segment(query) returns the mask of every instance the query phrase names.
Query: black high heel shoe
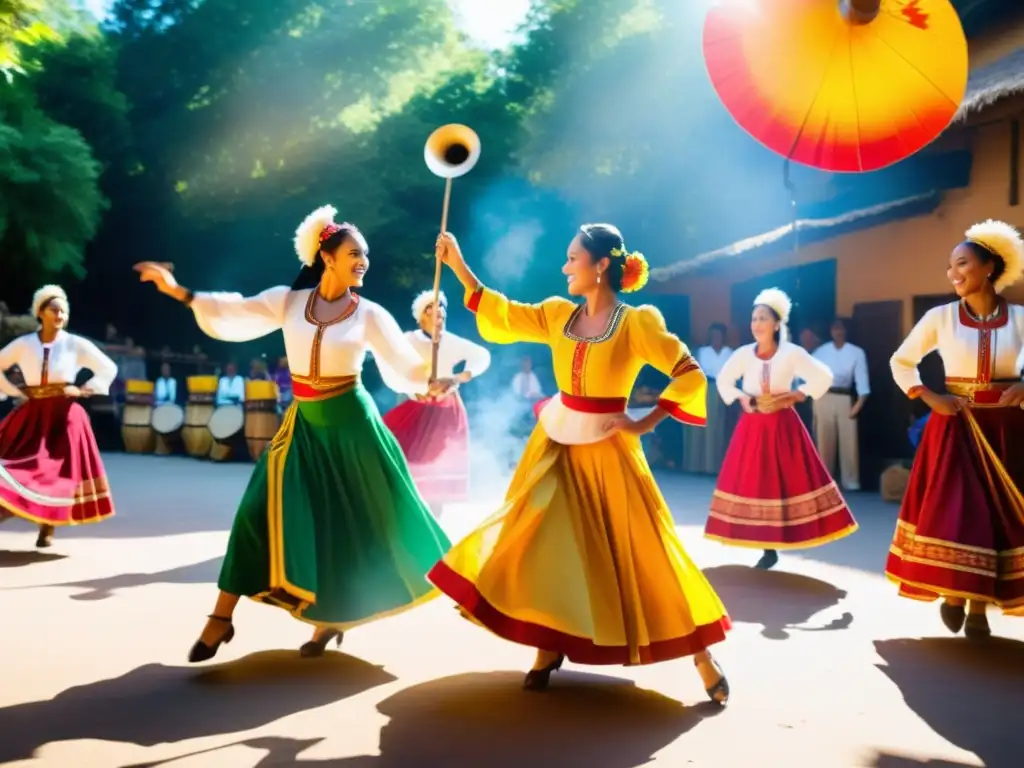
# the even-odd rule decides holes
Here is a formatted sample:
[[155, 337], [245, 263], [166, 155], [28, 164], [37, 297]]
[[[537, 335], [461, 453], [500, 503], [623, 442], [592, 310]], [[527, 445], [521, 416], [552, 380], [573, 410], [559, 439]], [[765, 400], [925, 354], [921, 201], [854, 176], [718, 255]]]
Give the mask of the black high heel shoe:
[[227, 623], [228, 628], [224, 633], [212, 646], [205, 643], [200, 639], [196, 641], [189, 652], [188, 659], [189, 663], [198, 663], [209, 660], [215, 656], [222, 644], [230, 643], [234, 636], [235, 632], [231, 617], [227, 618], [215, 615], [209, 615], [208, 618], [218, 621]]
[[776, 565], [779, 559], [777, 550], [771, 549], [765, 549], [762, 556], [754, 567], [758, 569], [766, 570], [770, 569]]
[[319, 657], [323, 655], [327, 646], [332, 639], [336, 641], [336, 646], [340, 649], [343, 639], [343, 633], [337, 630], [331, 629], [326, 631], [316, 640], [312, 640], [305, 643], [300, 647], [300, 656], [304, 658], [310, 658]]
[[36, 543], [36, 548], [48, 548], [52, 546], [52, 541], [55, 529], [53, 525], [42, 524], [44, 525], [40, 525]]
[[543, 668], [530, 670], [525, 676], [523, 686], [524, 690], [539, 691], [547, 690], [549, 684], [551, 673], [560, 669], [565, 659], [564, 655], [560, 654], [552, 663]]
[[953, 605], [945, 601], [940, 604], [940, 616], [943, 623], [950, 632], [957, 635], [965, 625], [966, 613], [965, 605]]
[[[713, 685], [705, 689], [710, 700], [722, 707], [726, 706], [728, 702], [730, 694], [730, 688], [729, 683], [721, 667], [715, 659], [709, 655], [709, 660], [712, 667], [718, 672], [720, 676], [717, 682]], [[699, 666], [699, 662], [695, 659], [695, 666]]]

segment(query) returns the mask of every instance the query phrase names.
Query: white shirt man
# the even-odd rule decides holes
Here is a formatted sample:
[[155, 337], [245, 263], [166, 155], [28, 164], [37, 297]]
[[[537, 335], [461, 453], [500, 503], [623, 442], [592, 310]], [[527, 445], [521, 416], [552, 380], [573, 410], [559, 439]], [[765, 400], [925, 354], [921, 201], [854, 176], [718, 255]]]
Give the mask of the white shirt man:
[[177, 402], [177, 394], [176, 381], [170, 374], [169, 367], [161, 371], [161, 376], [156, 380], [155, 387], [155, 405], [158, 406], [168, 404], [173, 404]]
[[522, 399], [534, 401], [542, 398], [543, 394], [539, 379], [531, 368], [524, 365], [523, 369], [516, 373], [511, 382], [511, 387], [514, 394]]
[[240, 405], [244, 403], [245, 397], [245, 380], [237, 374], [237, 370], [232, 364], [225, 367], [224, 375], [219, 379], [216, 400], [216, 406], [231, 405]]
[[812, 355], [832, 370], [834, 377], [829, 393], [813, 402], [815, 434], [818, 449], [827, 469], [834, 475], [837, 449], [841, 484], [845, 490], [860, 490], [857, 419], [870, 393], [869, 377], [866, 356], [863, 349], [846, 341], [847, 329], [844, 321], [838, 318], [831, 327], [832, 340], [819, 347]]

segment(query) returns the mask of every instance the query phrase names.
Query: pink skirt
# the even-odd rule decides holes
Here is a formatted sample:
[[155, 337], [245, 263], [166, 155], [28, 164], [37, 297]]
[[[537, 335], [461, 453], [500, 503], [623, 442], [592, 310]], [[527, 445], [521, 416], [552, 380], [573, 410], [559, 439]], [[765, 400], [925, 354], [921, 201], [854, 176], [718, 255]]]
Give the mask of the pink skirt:
[[76, 400], [62, 396], [32, 398], [12, 412], [0, 423], [0, 462], [6, 472], [0, 475], [0, 518], [15, 516], [37, 523], [60, 526], [98, 522], [114, 515], [114, 509], [103, 464], [87, 412]]
[[384, 422], [395, 436], [405, 456], [412, 477], [421, 495], [430, 502], [462, 502], [468, 497], [469, 483], [469, 437], [467, 413], [460, 396], [456, 393], [439, 401], [420, 402], [414, 399], [407, 400], [389, 411], [383, 417]]

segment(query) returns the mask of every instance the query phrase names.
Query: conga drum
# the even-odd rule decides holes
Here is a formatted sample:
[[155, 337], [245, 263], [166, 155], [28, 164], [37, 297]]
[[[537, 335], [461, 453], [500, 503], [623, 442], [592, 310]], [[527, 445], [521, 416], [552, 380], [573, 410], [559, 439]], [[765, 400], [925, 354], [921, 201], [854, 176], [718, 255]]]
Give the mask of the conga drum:
[[212, 440], [208, 426], [214, 411], [214, 406], [219, 379], [215, 376], [189, 376], [187, 380], [188, 399], [185, 411], [185, 421], [181, 433], [187, 455], [195, 457], [206, 457], [210, 451]]
[[185, 421], [185, 410], [177, 404], [170, 403], [158, 406], [153, 410], [152, 419], [152, 425], [155, 435], [157, 455], [171, 455], [180, 439], [181, 430]]
[[251, 380], [246, 382], [245, 421], [244, 430], [250, 456], [256, 462], [279, 429], [280, 423], [277, 407], [279, 393], [277, 384], [271, 381]]
[[121, 431], [125, 449], [128, 453], [150, 453], [154, 451], [156, 442], [151, 422], [153, 410], [154, 382], [134, 379], [126, 381], [125, 405], [123, 410]]
[[224, 405], [215, 409], [208, 423], [208, 430], [212, 440], [208, 456], [215, 461], [228, 461], [235, 455], [235, 449], [239, 446], [240, 438], [244, 438], [245, 414], [243, 407], [239, 405]]

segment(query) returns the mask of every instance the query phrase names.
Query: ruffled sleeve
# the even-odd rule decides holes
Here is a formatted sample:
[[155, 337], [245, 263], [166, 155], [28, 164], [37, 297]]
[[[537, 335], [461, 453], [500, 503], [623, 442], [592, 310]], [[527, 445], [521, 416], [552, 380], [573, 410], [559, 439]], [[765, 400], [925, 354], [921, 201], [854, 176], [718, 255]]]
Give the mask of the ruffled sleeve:
[[923, 388], [918, 366], [923, 358], [938, 346], [938, 325], [943, 307], [938, 307], [928, 311], [914, 327], [904, 341], [890, 359], [890, 366], [896, 383], [904, 393], [913, 399], [919, 397]]
[[492, 343], [507, 344], [526, 342], [547, 344], [554, 333], [560, 333], [569, 314], [575, 306], [571, 301], [558, 297], [549, 298], [538, 304], [526, 304], [510, 300], [498, 292], [482, 287], [473, 292], [467, 292], [465, 299], [466, 307], [476, 315], [478, 331], [483, 339]]
[[631, 347], [636, 355], [650, 365], [669, 377], [670, 381], [659, 397], [658, 406], [679, 422], [696, 426], [706, 426], [706, 402], [707, 378], [688, 348], [680, 339], [669, 331], [661, 314], [654, 306], [640, 306], [630, 313], [633, 317], [629, 337]]
[[431, 362], [425, 362], [402, 331], [394, 317], [384, 307], [365, 301], [366, 321], [366, 337], [370, 352], [373, 356], [385, 385], [399, 394], [409, 394], [424, 391], [429, 382]]
[[291, 290], [285, 286], [278, 286], [264, 291], [252, 297], [243, 297], [240, 293], [202, 292], [194, 294], [191, 306], [200, 329], [212, 338], [229, 342], [244, 342], [254, 340], [281, 329], [286, 316], [287, 300]]

